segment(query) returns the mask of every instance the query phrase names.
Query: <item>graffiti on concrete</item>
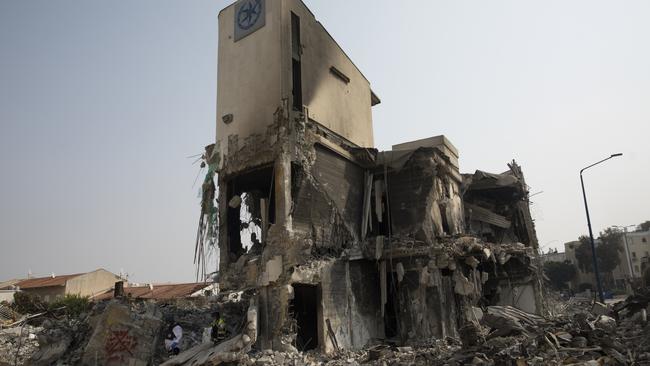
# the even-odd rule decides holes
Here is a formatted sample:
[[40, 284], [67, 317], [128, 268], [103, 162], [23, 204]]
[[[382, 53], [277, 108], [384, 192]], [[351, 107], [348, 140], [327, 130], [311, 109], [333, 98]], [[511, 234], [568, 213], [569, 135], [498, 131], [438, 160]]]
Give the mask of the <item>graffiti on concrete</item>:
[[137, 339], [129, 334], [129, 330], [110, 330], [105, 343], [105, 350], [108, 363], [113, 363], [124, 364], [128, 358], [133, 355], [133, 351], [137, 345]]

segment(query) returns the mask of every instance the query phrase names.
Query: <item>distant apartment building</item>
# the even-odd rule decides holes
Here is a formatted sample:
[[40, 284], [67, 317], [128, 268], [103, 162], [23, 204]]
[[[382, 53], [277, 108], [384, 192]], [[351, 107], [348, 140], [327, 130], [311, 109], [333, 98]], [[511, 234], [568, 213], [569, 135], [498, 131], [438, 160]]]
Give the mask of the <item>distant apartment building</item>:
[[554, 251], [549, 251], [548, 253], [544, 253], [541, 255], [541, 259], [542, 263], [551, 262], [557, 262], [562, 263], [566, 261], [566, 254], [563, 252], [558, 252], [556, 248]]
[[[649, 266], [650, 258], [650, 231], [644, 232], [630, 232], [625, 235], [621, 244], [625, 246], [625, 239], [627, 239], [627, 253], [629, 253], [629, 261], [624, 246], [619, 253], [619, 265], [611, 272], [617, 289], [625, 289], [625, 282], [628, 278], [635, 279], [641, 278], [644, 270]], [[590, 284], [594, 289], [596, 285], [594, 273], [585, 272], [579, 269], [575, 251], [580, 244], [579, 240], [565, 243], [565, 254], [566, 260], [576, 265], [577, 273], [576, 278], [572, 281], [572, 285], [577, 288], [582, 284]], [[595, 245], [598, 246], [598, 240]]]
[[119, 279], [117, 275], [103, 269], [99, 269], [91, 272], [67, 275], [53, 275], [46, 277], [32, 278], [21, 281], [15, 284], [17, 290], [30, 294], [38, 296], [43, 300], [47, 302], [51, 302], [68, 295], [78, 295], [91, 297], [95, 295], [105, 293], [109, 288], [110, 290]]
[[624, 249], [619, 253], [620, 257], [620, 264], [613, 273], [615, 281], [624, 283], [624, 280], [628, 278], [638, 279], [642, 277], [643, 271], [648, 267], [648, 263], [650, 260], [650, 231], [646, 231], [644, 232], [631, 232], [626, 234], [624, 238], [624, 245], [626, 238], [627, 246], [627, 251], [629, 254], [629, 261]]

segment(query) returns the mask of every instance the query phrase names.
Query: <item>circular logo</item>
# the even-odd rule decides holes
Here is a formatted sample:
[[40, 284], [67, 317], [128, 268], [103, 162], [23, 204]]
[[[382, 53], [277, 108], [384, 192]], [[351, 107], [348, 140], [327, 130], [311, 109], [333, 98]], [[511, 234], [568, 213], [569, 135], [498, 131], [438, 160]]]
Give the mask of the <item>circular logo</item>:
[[237, 15], [237, 22], [240, 29], [247, 30], [254, 26], [259, 19], [261, 15], [262, 11], [262, 7], [261, 0], [247, 0], [246, 3], [241, 6]]

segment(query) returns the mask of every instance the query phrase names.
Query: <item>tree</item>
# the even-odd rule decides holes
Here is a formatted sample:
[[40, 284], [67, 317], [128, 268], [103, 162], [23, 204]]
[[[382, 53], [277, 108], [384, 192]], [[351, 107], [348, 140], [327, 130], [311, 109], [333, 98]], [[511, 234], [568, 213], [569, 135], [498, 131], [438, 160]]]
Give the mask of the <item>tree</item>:
[[[603, 274], [608, 274], [611, 278], [611, 273], [620, 263], [620, 257], [619, 253], [623, 251], [622, 240], [623, 234], [618, 228], [610, 227], [600, 233], [596, 247], [597, 258], [599, 269]], [[576, 249], [576, 257], [578, 266], [583, 272], [593, 273], [593, 260], [590, 241], [589, 237], [581, 236], [579, 239], [580, 243]]]
[[642, 223], [637, 226], [637, 231], [643, 231], [641, 232], [650, 231], [650, 220]]
[[544, 262], [544, 272], [549, 279], [552, 286], [559, 290], [563, 289], [567, 287], [567, 282], [571, 281], [575, 276], [577, 272], [576, 267], [568, 261], [563, 262]]
[[590, 238], [586, 236], [580, 236], [578, 239], [580, 243], [576, 246], [575, 253], [578, 267], [581, 271], [589, 273], [593, 273], [593, 262], [591, 249], [590, 242]]

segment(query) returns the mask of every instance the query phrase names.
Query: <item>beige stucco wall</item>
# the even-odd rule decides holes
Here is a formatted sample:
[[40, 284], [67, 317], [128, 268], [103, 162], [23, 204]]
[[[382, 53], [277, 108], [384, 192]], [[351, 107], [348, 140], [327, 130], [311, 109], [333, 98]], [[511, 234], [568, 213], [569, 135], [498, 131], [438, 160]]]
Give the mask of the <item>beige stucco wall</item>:
[[62, 298], [65, 294], [65, 286], [51, 286], [49, 287], [45, 287], [25, 289], [21, 289], [23, 292], [40, 297], [43, 301], [50, 302], [56, 301], [58, 299]]
[[67, 281], [65, 290], [65, 294], [75, 294], [83, 296], [93, 296], [104, 292], [112, 288], [119, 277], [108, 271], [101, 269], [91, 272], [90, 272], [74, 278]]
[[[217, 144], [222, 155], [227, 154], [228, 136], [238, 134], [240, 142], [251, 134], [266, 132], [267, 126], [273, 123], [273, 114], [282, 102], [281, 55], [281, 1], [266, 0], [266, 25], [257, 31], [238, 41], [234, 42], [234, 26], [235, 8], [234, 4], [222, 10], [218, 16], [219, 24], [217, 102]], [[233, 123], [225, 124], [221, 118], [229, 114], [233, 114]]]
[[[303, 104], [308, 108], [310, 118], [359, 146], [370, 147], [374, 145], [372, 127], [371, 104], [371, 92], [369, 83], [322, 26], [300, 0], [266, 0], [266, 26], [238, 41], [234, 42], [234, 28], [235, 8], [234, 4], [221, 11], [219, 19], [218, 71], [217, 94], [217, 145], [221, 154], [228, 154], [228, 141], [230, 135], [237, 135], [240, 143], [252, 134], [265, 133], [269, 125], [273, 123], [273, 115], [284, 99], [290, 102], [292, 89], [291, 58], [291, 11], [299, 16], [301, 24]], [[348, 85], [329, 71], [333, 65], [351, 79]], [[233, 114], [233, 121], [226, 125], [222, 119], [229, 114]]]
[[[287, 5], [284, 12], [289, 16], [291, 11], [301, 18], [301, 42], [303, 46], [302, 61], [302, 76], [303, 104], [308, 107], [309, 117], [352, 142], [363, 147], [374, 147], [371, 108], [371, 90], [369, 82], [325, 29], [300, 0], [284, 0]], [[333, 65], [350, 79], [348, 85], [329, 71]], [[286, 39], [290, 40], [289, 32]]]

